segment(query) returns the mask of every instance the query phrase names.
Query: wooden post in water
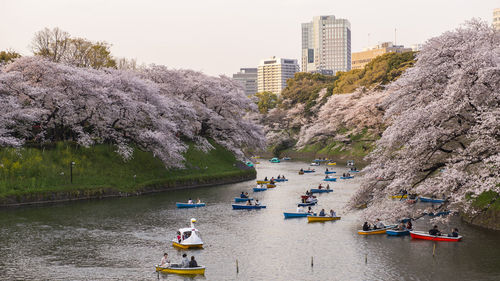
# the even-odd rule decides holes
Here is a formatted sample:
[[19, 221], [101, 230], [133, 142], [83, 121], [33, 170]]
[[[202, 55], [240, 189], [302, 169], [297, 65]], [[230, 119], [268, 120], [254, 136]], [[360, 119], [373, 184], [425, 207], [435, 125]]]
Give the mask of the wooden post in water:
[[311, 266], [312, 268], [314, 264], [313, 260], [313, 256], [311, 256]]
[[435, 256], [436, 242], [435, 243], [434, 241], [432, 256], [433, 255], [434, 258]]
[[236, 271], [237, 275], [239, 272], [239, 268], [238, 259], [236, 259]]
[[367, 264], [367, 254], [365, 254], [365, 264]]

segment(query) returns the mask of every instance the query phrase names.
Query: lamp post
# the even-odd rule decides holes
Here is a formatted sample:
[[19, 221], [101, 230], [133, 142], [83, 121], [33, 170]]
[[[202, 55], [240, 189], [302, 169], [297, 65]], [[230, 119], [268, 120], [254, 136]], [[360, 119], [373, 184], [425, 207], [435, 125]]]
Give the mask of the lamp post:
[[71, 185], [73, 181], [72, 169], [75, 164], [75, 163], [73, 160], [70, 164], [70, 181]]

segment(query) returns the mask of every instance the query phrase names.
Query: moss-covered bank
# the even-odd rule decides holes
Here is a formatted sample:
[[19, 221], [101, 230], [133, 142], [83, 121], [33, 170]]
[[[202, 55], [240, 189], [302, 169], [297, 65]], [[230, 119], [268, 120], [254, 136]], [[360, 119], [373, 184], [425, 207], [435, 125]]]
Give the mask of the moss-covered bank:
[[[257, 172], [237, 160], [231, 152], [216, 144], [215, 149], [207, 153], [196, 150], [192, 144], [185, 154], [185, 163], [186, 169], [166, 169], [161, 161], [150, 153], [136, 149], [132, 159], [124, 162], [115, 152], [115, 147], [111, 145], [97, 145], [90, 148], [84, 148], [71, 143], [58, 143], [52, 146], [38, 147], [27, 147], [20, 149], [4, 148], [0, 149], [0, 206], [87, 199], [120, 196], [128, 196], [161, 191], [169, 189], [205, 186], [243, 181], [255, 178]], [[71, 168], [71, 162], [75, 163]]]
[[472, 203], [473, 211], [469, 212], [465, 212], [461, 214], [463, 219], [467, 222], [475, 225], [491, 229], [500, 230], [500, 195], [496, 192], [492, 191], [482, 192], [478, 197], [474, 198]]

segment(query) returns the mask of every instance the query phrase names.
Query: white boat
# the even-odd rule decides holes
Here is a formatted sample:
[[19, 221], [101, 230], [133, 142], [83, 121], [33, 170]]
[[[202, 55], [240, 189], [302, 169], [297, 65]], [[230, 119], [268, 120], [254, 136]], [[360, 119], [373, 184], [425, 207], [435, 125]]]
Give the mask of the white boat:
[[318, 162], [313, 162], [309, 165], [312, 166], [320, 166], [320, 163]]
[[188, 228], [183, 228], [179, 229], [177, 236], [179, 236], [180, 237], [176, 237], [171, 241], [173, 242], [173, 246], [176, 247], [183, 249], [196, 248], [202, 248], [203, 246], [203, 241], [202, 241], [198, 230], [194, 227], [194, 223], [196, 222], [196, 218], [192, 218], [191, 221], [191, 226]]

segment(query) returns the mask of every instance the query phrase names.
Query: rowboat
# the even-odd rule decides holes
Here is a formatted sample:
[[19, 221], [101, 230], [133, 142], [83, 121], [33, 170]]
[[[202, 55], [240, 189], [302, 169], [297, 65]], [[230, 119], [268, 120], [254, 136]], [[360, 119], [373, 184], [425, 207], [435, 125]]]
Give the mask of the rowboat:
[[249, 167], [254, 167], [254, 163], [250, 162], [252, 161], [247, 161], [245, 164]]
[[305, 173], [303, 171], [299, 171], [298, 173], [299, 175], [303, 175]]
[[274, 179], [275, 182], [281, 182], [288, 181], [288, 179], [281, 178], [279, 179]]
[[355, 177], [353, 176], [341, 176], [340, 179], [352, 179]]
[[354, 160], [348, 160], [346, 164], [348, 166], [354, 166]]
[[275, 157], [275, 158], [270, 159], [269, 161], [272, 163], [280, 163], [280, 160], [279, 159]]
[[252, 198], [247, 198], [235, 197], [234, 200], [236, 202], [242, 202], [251, 201], [254, 199]]
[[267, 188], [274, 188], [277, 186], [274, 184], [267, 184]]
[[451, 213], [450, 211], [440, 211], [442, 212], [434, 213], [430, 213], [426, 214], [428, 213], [425, 214], [432, 217], [440, 216], [444, 216], [447, 215]]
[[282, 213], [284, 214], [284, 218], [286, 219], [291, 218], [297, 218], [310, 216], [312, 214], [302, 212], [296, 213], [298, 212], [293, 213], [287, 212]]
[[291, 160], [291, 158], [289, 157], [283, 157], [282, 160], [288, 161], [286, 160]]
[[339, 220], [342, 218], [340, 217], [322, 216], [308, 216], [308, 222], [321, 222], [330, 221]]
[[419, 197], [420, 202], [435, 203], [443, 203], [446, 201], [443, 199], [437, 199], [425, 197]]
[[330, 174], [337, 173], [335, 171], [325, 171], [325, 174]]
[[347, 172], [351, 173], [358, 173], [361, 171], [357, 170], [351, 170]]
[[435, 241], [455, 242], [456, 242], [460, 241], [463, 237], [464, 236], [453, 237], [449, 237], [444, 234], [444, 236], [434, 236], [427, 233], [429, 232], [417, 231], [410, 231], [411, 238], [414, 239], [419, 239]]
[[311, 173], [315, 172], [314, 168], [313, 170], [303, 170], [304, 173]]
[[363, 230], [358, 230], [358, 234], [363, 235], [368, 235], [381, 234], [385, 234], [387, 230], [395, 228], [398, 225], [390, 225], [383, 228], [377, 229], [373, 229], [365, 231]]
[[204, 203], [183, 203], [177, 202], [176, 205], [177, 208], [191, 208], [204, 207], [207, 205]]
[[336, 162], [331, 162], [327, 163], [328, 166], [332, 166], [336, 165]]
[[183, 249], [198, 248], [202, 248], [203, 246], [203, 242], [200, 237], [199, 232], [194, 226], [196, 219], [192, 218], [190, 227], [186, 228], [182, 228], [178, 230], [178, 237], [174, 237], [172, 241], [173, 246], [179, 248]]
[[395, 199], [407, 199], [408, 195], [406, 194], [404, 195], [394, 195], [390, 196], [390, 198]]
[[323, 181], [332, 181], [336, 182], [337, 178], [324, 178]]
[[313, 193], [324, 193], [333, 192], [333, 190], [331, 189], [311, 189], [310, 192]]
[[403, 236], [408, 235], [410, 234], [410, 230], [400, 230], [390, 229], [385, 231], [388, 236]]
[[297, 205], [301, 207], [310, 206], [315, 206], [313, 205], [317, 204], [317, 200], [315, 201], [303, 203], [298, 203]]
[[235, 209], [262, 209], [267, 207], [264, 205], [244, 205], [236, 204], [232, 204], [232, 208]]
[[270, 183], [270, 181], [264, 180], [257, 180], [257, 184], [265, 184]]
[[266, 188], [260, 188], [257, 187], [253, 188], [254, 193], [255, 192], [260, 192], [265, 191], [268, 189]]
[[309, 165], [312, 166], [320, 166], [319, 162], [313, 162]]
[[164, 266], [156, 265], [155, 267], [157, 272], [168, 273], [178, 274], [187, 275], [204, 275], [205, 271], [205, 266], [204, 266], [185, 268], [180, 267], [180, 265], [176, 264], [172, 264], [169, 266]]

